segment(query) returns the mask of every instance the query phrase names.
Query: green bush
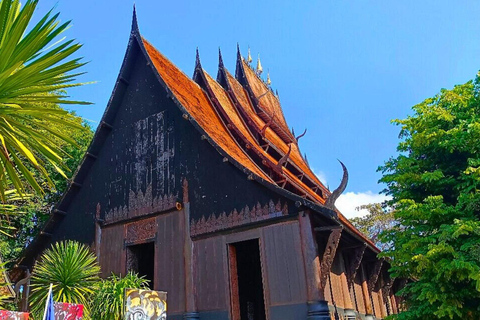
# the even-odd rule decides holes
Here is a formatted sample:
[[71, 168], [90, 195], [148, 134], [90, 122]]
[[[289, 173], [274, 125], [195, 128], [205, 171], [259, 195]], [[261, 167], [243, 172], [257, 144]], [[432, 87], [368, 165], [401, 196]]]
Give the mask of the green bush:
[[108, 278], [102, 281], [91, 302], [90, 307], [92, 319], [99, 320], [118, 320], [123, 319], [124, 315], [123, 305], [124, 303], [124, 293], [126, 288], [143, 289], [148, 289], [148, 280], [138, 276], [137, 274], [130, 272], [124, 278], [118, 277], [113, 274]]

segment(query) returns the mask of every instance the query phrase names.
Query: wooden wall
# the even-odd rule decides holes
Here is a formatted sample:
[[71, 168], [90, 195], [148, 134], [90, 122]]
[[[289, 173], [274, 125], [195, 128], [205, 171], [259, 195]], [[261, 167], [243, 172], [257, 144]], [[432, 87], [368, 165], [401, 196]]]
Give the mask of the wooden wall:
[[163, 214], [156, 217], [157, 225], [157, 238], [155, 248], [155, 290], [167, 291], [168, 307], [170, 313], [180, 313], [185, 311], [185, 280], [184, 257], [183, 248], [184, 250], [184, 234], [185, 230], [182, 216], [184, 212], [183, 210], [165, 214]]
[[101, 233], [100, 256], [99, 262], [101, 266], [102, 273], [102, 277], [107, 277], [114, 273], [117, 275], [125, 275], [126, 271], [126, 256], [124, 246], [125, 233], [124, 230], [124, 225], [114, 225], [102, 229]]

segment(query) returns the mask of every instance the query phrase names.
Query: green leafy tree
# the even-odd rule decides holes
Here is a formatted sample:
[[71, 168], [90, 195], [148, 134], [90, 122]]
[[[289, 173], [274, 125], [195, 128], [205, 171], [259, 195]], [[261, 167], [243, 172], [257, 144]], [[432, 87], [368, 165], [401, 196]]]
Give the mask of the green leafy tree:
[[66, 166], [64, 162], [65, 153], [56, 142], [60, 140], [74, 144], [69, 132], [61, 129], [65, 127], [77, 128], [81, 127], [76, 118], [63, 109], [51, 106], [59, 104], [83, 104], [83, 102], [69, 100], [65, 90], [82, 84], [75, 82], [75, 77], [81, 73], [74, 73], [85, 64], [78, 58], [71, 58], [81, 46], [72, 40], [64, 42], [56, 42], [57, 37], [69, 27], [70, 22], [60, 24], [57, 19], [59, 14], [52, 15], [51, 11], [44, 16], [35, 24], [30, 23], [39, 0], [27, 0], [22, 7], [18, 0], [0, 0], [0, 199], [5, 202], [5, 191], [14, 188], [21, 195], [30, 190], [38, 194], [43, 194], [45, 189], [54, 189], [55, 185], [45, 166], [50, 163], [63, 177]]
[[132, 289], [148, 289], [148, 280], [138, 276], [137, 274], [130, 272], [124, 277], [118, 277], [113, 274], [108, 278], [102, 281], [91, 302], [91, 309], [92, 319], [101, 320], [119, 320], [124, 319], [124, 308], [123, 310], [125, 289], [131, 288]]
[[380, 169], [384, 175], [380, 181], [387, 184], [385, 193], [393, 197], [391, 204], [395, 206], [396, 227], [386, 231], [381, 240], [393, 246], [383, 254], [391, 257], [393, 276], [414, 279], [400, 292], [406, 299], [407, 310], [396, 317], [403, 320], [418, 319], [480, 319], [480, 109], [480, 73], [475, 80], [456, 86], [451, 90], [442, 89], [440, 93], [413, 107], [414, 114], [406, 119], [392, 121], [401, 127], [400, 142], [398, 146], [399, 156], [389, 159]]
[[387, 230], [392, 229], [395, 225], [394, 212], [386, 204], [378, 203], [373, 203], [371, 204], [363, 205], [356, 208], [356, 210], [367, 210], [368, 214], [361, 217], [356, 217], [350, 220], [356, 228], [374, 242], [379, 249], [384, 250], [388, 249], [391, 244], [382, 242], [380, 239], [380, 235]]
[[74, 241], [66, 241], [64, 242], [58, 242], [44, 252], [36, 263], [32, 273], [30, 303], [32, 310], [35, 319], [39, 319], [44, 309], [46, 299], [50, 284], [53, 284], [53, 293], [54, 301], [80, 304], [84, 304], [84, 319], [90, 320], [90, 310], [88, 307], [91, 298], [98, 287], [100, 268], [94, 255], [87, 246]]
[[[3, 206], [8, 209], [2, 216], [0, 209], [0, 226], [5, 228], [0, 230], [0, 251], [8, 266], [12, 266], [18, 259], [26, 246], [38, 233], [40, 228], [50, 215], [51, 209], [60, 199], [67, 188], [69, 181], [64, 178], [61, 174], [57, 172], [54, 166], [50, 164], [46, 164], [45, 168], [56, 186], [56, 190], [46, 190], [44, 196], [35, 195], [19, 197], [12, 191], [7, 192], [7, 201], [8, 205]], [[68, 170], [64, 172], [70, 180], [79, 165], [93, 137], [93, 132], [91, 128], [87, 123], [83, 122], [81, 129], [71, 129], [67, 126], [62, 130], [71, 130], [70, 134], [77, 144], [73, 145], [59, 140], [58, 145], [69, 155], [64, 162]], [[77, 122], [82, 123], [82, 119], [77, 117]]]

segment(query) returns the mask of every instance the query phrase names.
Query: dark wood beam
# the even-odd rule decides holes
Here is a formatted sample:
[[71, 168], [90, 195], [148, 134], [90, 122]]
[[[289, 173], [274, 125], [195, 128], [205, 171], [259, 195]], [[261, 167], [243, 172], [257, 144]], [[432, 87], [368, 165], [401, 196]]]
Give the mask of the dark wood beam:
[[107, 123], [108, 122], [102, 121], [101, 120], [100, 126], [111, 130], [113, 129], [113, 126], [112, 125]]
[[53, 213], [58, 215], [65, 216], [67, 213], [64, 211], [57, 209], [55, 209], [54, 208]]
[[340, 226], [336, 225], [334, 226], [329, 226], [319, 227], [315, 227], [314, 230], [316, 232], [323, 232], [337, 230], [343, 230], [343, 226]]
[[327, 243], [322, 259], [320, 267], [321, 271], [321, 276], [320, 283], [322, 290], [324, 290], [327, 282], [328, 276], [330, 273], [331, 269], [340, 240], [343, 228], [332, 228]]

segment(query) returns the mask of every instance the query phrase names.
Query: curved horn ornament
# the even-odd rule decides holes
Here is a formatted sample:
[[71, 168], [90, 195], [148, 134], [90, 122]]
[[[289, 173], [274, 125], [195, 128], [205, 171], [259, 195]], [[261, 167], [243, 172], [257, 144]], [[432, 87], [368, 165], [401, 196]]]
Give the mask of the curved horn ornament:
[[304, 136], [305, 136], [305, 135], [307, 131], [307, 129], [305, 129], [303, 133], [300, 135], [296, 137], [295, 138], [295, 139], [298, 145], [298, 140]]
[[332, 210], [335, 210], [335, 203], [338, 198], [344, 191], [345, 190], [348, 183], [348, 171], [345, 165], [339, 160], [338, 160], [342, 167], [343, 171], [343, 175], [342, 180], [338, 188], [335, 189], [327, 199], [324, 206]]

